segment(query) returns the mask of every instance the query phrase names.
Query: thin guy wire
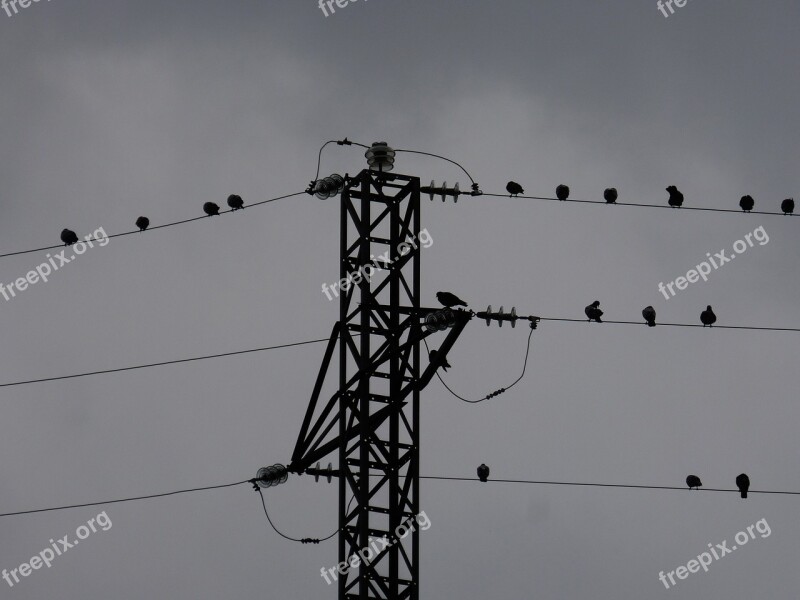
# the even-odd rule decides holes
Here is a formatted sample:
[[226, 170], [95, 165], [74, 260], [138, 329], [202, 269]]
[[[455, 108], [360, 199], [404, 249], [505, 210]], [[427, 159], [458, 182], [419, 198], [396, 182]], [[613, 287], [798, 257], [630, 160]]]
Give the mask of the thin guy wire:
[[[467, 403], [479, 403], [493, 397], [492, 395], [487, 395], [486, 397], [476, 400], [470, 400], [462, 397], [453, 391], [445, 382], [439, 374], [437, 369], [436, 375], [441, 383], [451, 394], [460, 400]], [[533, 328], [531, 328], [528, 338], [525, 358], [521, 375], [511, 384], [503, 389], [504, 392], [510, 389], [518, 383], [524, 376], [528, 360], [531, 339], [533, 331]], [[423, 340], [430, 355], [430, 351], [426, 339]]]
[[459, 167], [467, 176], [470, 180], [470, 182], [474, 184], [475, 182], [471, 175], [467, 172], [465, 168], [457, 162], [453, 160], [443, 156], [437, 154], [420, 151], [411, 150], [405, 149], [398, 149], [394, 152], [403, 152], [424, 155], [433, 157], [441, 159], [451, 163]]
[[[258, 491], [261, 497], [262, 504], [264, 511], [269, 523], [275, 532], [280, 536], [290, 541], [302, 543], [309, 543], [309, 538], [301, 539], [293, 538], [284, 534], [275, 526], [270, 517], [267, 510], [262, 488], [258, 488]], [[315, 539], [310, 543], [318, 543], [326, 541], [330, 539], [341, 531], [340, 527], [328, 536], [320, 539]], [[351, 505], [356, 496], [352, 496], [350, 501], [348, 504], [346, 512], [349, 512]]]

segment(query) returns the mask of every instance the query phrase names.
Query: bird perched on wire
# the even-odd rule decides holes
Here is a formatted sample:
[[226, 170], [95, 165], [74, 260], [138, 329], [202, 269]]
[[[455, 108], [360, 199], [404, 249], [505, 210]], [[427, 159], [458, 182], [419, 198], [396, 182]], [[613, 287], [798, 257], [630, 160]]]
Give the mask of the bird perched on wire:
[[749, 477], [743, 473], [736, 477], [736, 484], [740, 492], [741, 498], [746, 499], [750, 485]]
[[603, 315], [603, 311], [599, 307], [600, 302], [596, 300], [585, 308], [585, 313], [589, 321], [593, 320], [599, 323], [602, 323], [601, 316]]
[[490, 472], [489, 466], [482, 464], [477, 468], [477, 474], [481, 482], [487, 482]]
[[229, 207], [233, 210], [238, 210], [243, 208], [244, 204], [241, 196], [235, 194], [231, 194], [227, 199], [227, 203]]
[[[429, 352], [429, 358], [431, 362], [437, 361], [438, 351], [434, 349]], [[446, 356], [445, 356], [442, 363], [441, 368], [446, 372], [448, 368], [451, 368], [451, 366], [447, 360]]]
[[739, 205], [744, 212], [750, 212], [754, 207], [754, 200], [751, 195], [746, 195], [741, 197]]
[[66, 228], [62, 230], [60, 237], [61, 241], [67, 246], [77, 243], [79, 239], [75, 232]]
[[649, 327], [655, 327], [656, 325], [655, 318], [656, 320], [656, 312], [652, 306], [648, 306], [642, 311], [642, 315]]
[[713, 311], [711, 306], [709, 304], [706, 310], [701, 312], [700, 318], [702, 323], [704, 327], [708, 326], [710, 327], [716, 322], [717, 318]]
[[218, 215], [220, 209], [218, 205], [212, 202], [206, 202], [203, 206], [204, 210], [208, 216]]
[[462, 305], [466, 307], [468, 306], [466, 302], [462, 300], [452, 293], [439, 291], [436, 295], [437, 299], [443, 306], [448, 307], [453, 307], [457, 306]]
[[782, 201], [781, 206], [781, 210], [787, 215], [793, 213], [795, 208], [795, 203], [793, 199], [789, 198]]
[[143, 216], [140, 216], [136, 221], [136, 225], [139, 229], [141, 231], [145, 231], [148, 227], [150, 222], [148, 218]]
[[559, 200], [563, 201], [568, 199], [570, 192], [570, 188], [566, 185], [562, 184], [557, 186], [556, 191], [556, 195]]
[[513, 181], [509, 181], [506, 186], [506, 189], [509, 194], [515, 196], [524, 193], [524, 191], [521, 185]]
[[696, 489], [702, 486], [701, 480], [698, 476], [694, 475], [688, 475], [686, 479], [686, 483], [689, 489]]
[[614, 204], [618, 197], [618, 193], [616, 188], [607, 188], [604, 192], [604, 198], [607, 204]]
[[682, 193], [678, 190], [676, 186], [672, 185], [666, 188], [669, 194], [668, 204], [672, 207], [681, 207], [684, 201], [684, 197]]

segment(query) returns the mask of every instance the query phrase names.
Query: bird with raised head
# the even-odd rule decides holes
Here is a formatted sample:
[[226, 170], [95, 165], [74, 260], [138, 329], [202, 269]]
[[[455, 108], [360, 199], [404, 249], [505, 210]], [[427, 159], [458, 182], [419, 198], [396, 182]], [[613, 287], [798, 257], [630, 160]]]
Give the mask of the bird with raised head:
[[748, 476], [743, 473], [736, 477], [736, 484], [740, 492], [741, 498], [746, 499], [750, 485], [750, 481]]
[[656, 325], [655, 318], [656, 320], [656, 312], [652, 306], [648, 306], [642, 310], [642, 315], [649, 327], [655, 327]]
[[669, 194], [668, 204], [672, 207], [681, 207], [684, 201], [684, 197], [682, 193], [678, 190], [676, 186], [672, 185], [666, 188]]
[[479, 479], [483, 482], [487, 482], [490, 472], [489, 466], [482, 464], [477, 468], [477, 474]]
[[700, 318], [702, 323], [704, 327], [709, 326], [710, 327], [716, 322], [717, 318], [710, 305], [708, 305], [706, 310], [701, 312]]

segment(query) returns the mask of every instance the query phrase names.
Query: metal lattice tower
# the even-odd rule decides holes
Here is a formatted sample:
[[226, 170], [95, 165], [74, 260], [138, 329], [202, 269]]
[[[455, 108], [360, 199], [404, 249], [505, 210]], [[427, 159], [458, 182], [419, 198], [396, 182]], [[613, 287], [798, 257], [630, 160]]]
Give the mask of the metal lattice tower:
[[[340, 318], [331, 335], [289, 470], [298, 473], [313, 471], [311, 464], [338, 450], [339, 468], [333, 473], [339, 477], [339, 562], [348, 564], [357, 553], [371, 546], [377, 537], [391, 541], [367, 563], [363, 561], [338, 580], [339, 600], [418, 600], [419, 532], [416, 527], [403, 539], [394, 535], [399, 525], [414, 520], [420, 512], [419, 479], [419, 446], [420, 390], [426, 386], [472, 315], [468, 312], [420, 307], [420, 180], [414, 177], [365, 169], [354, 178], [346, 178], [341, 197], [340, 279], [362, 273], [340, 297]], [[420, 360], [420, 344], [433, 330], [424, 326], [426, 316], [446, 312], [449, 331], [439, 348], [439, 355], [422, 370]], [[316, 405], [337, 341], [339, 345], [339, 383], [337, 391], [318, 413]]]

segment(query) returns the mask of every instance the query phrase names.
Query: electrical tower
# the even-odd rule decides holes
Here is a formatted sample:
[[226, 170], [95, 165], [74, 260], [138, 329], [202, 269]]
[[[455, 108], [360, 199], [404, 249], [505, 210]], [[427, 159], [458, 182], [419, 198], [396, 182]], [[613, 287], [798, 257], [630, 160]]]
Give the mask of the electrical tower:
[[[339, 476], [339, 563], [352, 564], [353, 557], [381, 537], [391, 542], [367, 562], [363, 561], [338, 578], [339, 600], [419, 600], [419, 528], [401, 539], [394, 534], [399, 526], [420, 514], [419, 465], [420, 392], [430, 381], [472, 315], [469, 311], [420, 307], [420, 180], [415, 177], [390, 173], [394, 152], [384, 144], [376, 144], [366, 153], [372, 167], [342, 181], [340, 217], [340, 279], [353, 278], [353, 284], [341, 286], [339, 322], [334, 326], [288, 471]], [[339, 374], [338, 389], [323, 407], [317, 404], [338, 341]], [[420, 356], [422, 340], [436, 332], [448, 330], [435, 358], [423, 370]], [[316, 462], [338, 450], [338, 469], [325, 471], [310, 467]]]

